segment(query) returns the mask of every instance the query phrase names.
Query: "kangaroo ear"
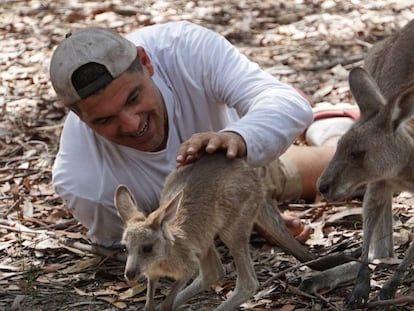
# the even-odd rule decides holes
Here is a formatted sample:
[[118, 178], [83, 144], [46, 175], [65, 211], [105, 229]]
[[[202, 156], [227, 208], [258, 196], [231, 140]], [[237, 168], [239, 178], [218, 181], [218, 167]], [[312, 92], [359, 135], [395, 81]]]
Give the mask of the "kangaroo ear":
[[183, 196], [183, 190], [180, 190], [180, 191], [176, 193], [172, 199], [171, 199], [166, 203], [159, 207], [158, 213], [153, 213], [155, 214], [150, 216], [154, 216], [153, 223], [152, 227], [155, 229], [160, 227], [170, 221], [175, 217], [178, 210], [180, 208]]
[[402, 122], [403, 122], [410, 118], [414, 117], [414, 88], [411, 88], [405, 92], [400, 96], [397, 99], [392, 111], [392, 123], [394, 131]]
[[168, 221], [174, 218], [178, 210], [181, 205], [182, 199], [185, 191], [181, 190], [167, 203], [167, 206], [165, 210], [164, 221]]
[[369, 75], [367, 71], [361, 67], [357, 67], [352, 69], [349, 75], [349, 83], [350, 89], [353, 95], [355, 100], [359, 107], [361, 112], [361, 118], [367, 119], [376, 114], [382, 109], [386, 102], [373, 78]]
[[121, 184], [116, 188], [114, 198], [115, 206], [119, 213], [121, 219], [124, 224], [127, 224], [130, 219], [135, 218], [140, 218], [144, 219], [146, 217], [142, 213], [138, 211], [136, 203], [134, 198], [127, 186]]

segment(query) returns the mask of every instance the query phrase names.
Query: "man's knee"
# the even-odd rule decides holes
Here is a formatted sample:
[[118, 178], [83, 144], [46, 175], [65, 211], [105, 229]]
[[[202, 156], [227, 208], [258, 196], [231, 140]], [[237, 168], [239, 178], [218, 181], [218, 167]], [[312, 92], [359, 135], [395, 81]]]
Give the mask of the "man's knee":
[[272, 199], [276, 199], [278, 201], [282, 201], [298, 199], [302, 196], [302, 180], [299, 172], [293, 161], [285, 154], [284, 154], [269, 164], [265, 167], [259, 169], [259, 173], [264, 181], [267, 196]]

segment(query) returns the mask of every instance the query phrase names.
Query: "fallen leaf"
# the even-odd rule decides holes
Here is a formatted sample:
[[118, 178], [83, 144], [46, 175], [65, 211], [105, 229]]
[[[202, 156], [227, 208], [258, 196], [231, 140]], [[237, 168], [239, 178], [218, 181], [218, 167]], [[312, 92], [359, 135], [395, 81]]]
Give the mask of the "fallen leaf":
[[134, 296], [143, 292], [146, 291], [147, 287], [148, 286], [144, 283], [140, 283], [136, 285], [125, 291], [121, 293], [118, 297], [121, 300], [125, 300], [134, 297]]
[[114, 297], [108, 296], [101, 296], [97, 298], [97, 299], [105, 301], [112, 304], [113, 305], [117, 308], [120, 309], [124, 309], [128, 306], [127, 305], [125, 302], [119, 301]]
[[60, 272], [62, 273], [66, 273], [70, 274], [71, 273], [75, 273], [80, 272], [94, 266], [98, 265], [99, 263], [102, 259], [99, 257], [94, 257], [88, 259], [77, 262], [73, 265], [68, 267]]

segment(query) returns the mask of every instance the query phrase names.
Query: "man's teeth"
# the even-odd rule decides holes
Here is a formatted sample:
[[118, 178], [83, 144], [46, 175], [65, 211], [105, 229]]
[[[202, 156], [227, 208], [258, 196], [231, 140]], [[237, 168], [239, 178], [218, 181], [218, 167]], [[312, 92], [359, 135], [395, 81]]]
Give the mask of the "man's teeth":
[[136, 136], [141, 137], [139, 136], [143, 136], [148, 128], [148, 120], [147, 120], [144, 125], [142, 129], [138, 132], [137, 131]]

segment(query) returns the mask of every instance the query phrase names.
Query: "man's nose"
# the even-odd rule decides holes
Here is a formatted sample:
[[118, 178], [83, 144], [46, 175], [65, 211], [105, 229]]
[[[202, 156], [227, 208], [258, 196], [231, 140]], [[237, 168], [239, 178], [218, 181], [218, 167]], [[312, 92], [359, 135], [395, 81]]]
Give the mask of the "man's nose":
[[134, 133], [138, 131], [140, 125], [141, 119], [139, 114], [134, 114], [130, 112], [126, 111], [125, 112], [121, 112], [119, 116], [120, 127], [122, 132], [125, 133]]

